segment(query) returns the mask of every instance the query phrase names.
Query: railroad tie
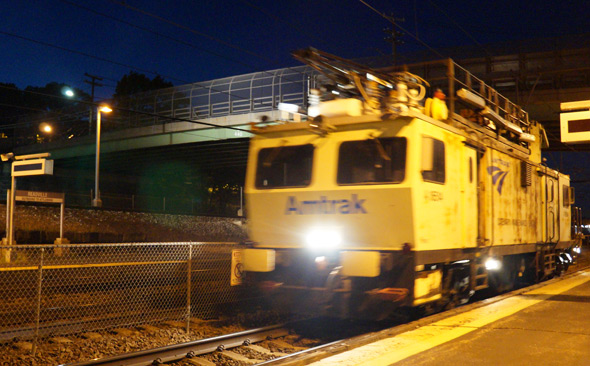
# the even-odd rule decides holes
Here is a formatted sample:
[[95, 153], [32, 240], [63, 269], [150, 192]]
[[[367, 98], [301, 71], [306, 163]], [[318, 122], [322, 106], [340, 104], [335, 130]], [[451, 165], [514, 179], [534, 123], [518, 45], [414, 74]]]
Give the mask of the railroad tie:
[[251, 359], [249, 358], [234, 352], [225, 350], [221, 352], [224, 356], [225, 356], [232, 359], [232, 360], [251, 364], [255, 364], [263, 362], [264, 360]]

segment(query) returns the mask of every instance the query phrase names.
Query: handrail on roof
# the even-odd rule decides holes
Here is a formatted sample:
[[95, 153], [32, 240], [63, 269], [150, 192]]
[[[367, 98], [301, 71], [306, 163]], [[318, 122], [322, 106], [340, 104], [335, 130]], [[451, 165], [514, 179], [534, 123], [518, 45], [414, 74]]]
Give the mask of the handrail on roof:
[[505, 120], [510, 124], [514, 124], [523, 132], [528, 132], [530, 125], [529, 115], [521, 106], [517, 105], [480, 79], [475, 76], [466, 69], [455, 63], [451, 58], [446, 59], [406, 65], [391, 67], [380, 69], [380, 71], [388, 73], [399, 71], [408, 71], [421, 76], [429, 82], [433, 88], [440, 88], [447, 91], [448, 99], [449, 116], [451, 119], [457, 109], [458, 103], [464, 105], [466, 104], [464, 100], [457, 96], [457, 91], [463, 89], [474, 95], [482, 100], [486, 108]]

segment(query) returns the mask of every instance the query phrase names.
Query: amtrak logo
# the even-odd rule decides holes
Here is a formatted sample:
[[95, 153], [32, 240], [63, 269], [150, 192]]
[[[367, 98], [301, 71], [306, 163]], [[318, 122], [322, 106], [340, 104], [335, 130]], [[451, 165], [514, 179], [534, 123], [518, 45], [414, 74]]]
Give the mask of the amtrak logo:
[[321, 196], [319, 200], [310, 200], [300, 201], [294, 196], [288, 196], [285, 213], [286, 215], [295, 214], [299, 215], [330, 214], [366, 214], [367, 212], [364, 206], [365, 202], [365, 199], [359, 199], [356, 194], [352, 194], [350, 199], [329, 200], [326, 196]]
[[501, 194], [502, 189], [504, 181], [508, 172], [508, 170], [503, 170], [500, 168], [496, 166], [490, 166], [487, 168], [488, 174], [492, 175], [491, 176], [493, 185], [496, 185], [496, 188], [499, 194]]

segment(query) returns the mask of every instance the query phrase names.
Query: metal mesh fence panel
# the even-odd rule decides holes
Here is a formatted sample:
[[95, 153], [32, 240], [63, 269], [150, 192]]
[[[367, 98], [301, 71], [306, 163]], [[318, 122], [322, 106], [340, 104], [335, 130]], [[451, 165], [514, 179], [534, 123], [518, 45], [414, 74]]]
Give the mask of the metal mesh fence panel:
[[16, 337], [21, 338], [80, 332], [169, 320], [185, 320], [189, 317], [206, 317], [216, 314], [223, 308], [243, 300], [247, 291], [243, 286], [230, 286], [232, 250], [239, 249], [235, 243], [134, 243], [128, 244], [28, 245], [0, 246], [0, 341], [6, 341]]

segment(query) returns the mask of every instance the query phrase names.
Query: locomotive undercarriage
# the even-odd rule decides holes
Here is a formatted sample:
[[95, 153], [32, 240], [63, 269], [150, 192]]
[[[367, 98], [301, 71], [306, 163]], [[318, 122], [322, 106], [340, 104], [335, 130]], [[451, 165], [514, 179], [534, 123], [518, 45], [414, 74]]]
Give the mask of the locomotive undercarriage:
[[[384, 319], [409, 315], [408, 308], [414, 314], [418, 308], [420, 314], [452, 308], [468, 302], [476, 291], [483, 290], [490, 294], [502, 293], [520, 286], [531, 284], [564, 272], [573, 259], [568, 263], [565, 248], [557, 249], [555, 244], [537, 245], [537, 251], [500, 256], [501, 266], [496, 270], [486, 269], [486, 257], [483, 250], [474, 252], [467, 258], [449, 262], [415, 266], [415, 253], [400, 251], [381, 252], [381, 262], [380, 275], [376, 277], [349, 277], [342, 275], [342, 268], [338, 261], [338, 253], [322, 254], [290, 250], [280, 250], [276, 252], [277, 260], [275, 270], [271, 272], [249, 273], [249, 279], [258, 285], [276, 309], [296, 314], [315, 315], [325, 315], [346, 318], [369, 319]], [[439, 287], [420, 297], [415, 294], [417, 280], [438, 271], [441, 275]], [[420, 298], [429, 299], [421, 303]]]
[[275, 271], [263, 273], [249, 273], [249, 278], [281, 309], [297, 313], [315, 314], [357, 318], [375, 318], [377, 312], [390, 313], [398, 307], [411, 305], [414, 269], [414, 258], [412, 252], [406, 253], [401, 251], [381, 253], [381, 262], [380, 275], [376, 277], [351, 277], [342, 275], [342, 268], [338, 261], [338, 253], [320, 255], [292, 250], [281, 250], [276, 253], [277, 261]]

